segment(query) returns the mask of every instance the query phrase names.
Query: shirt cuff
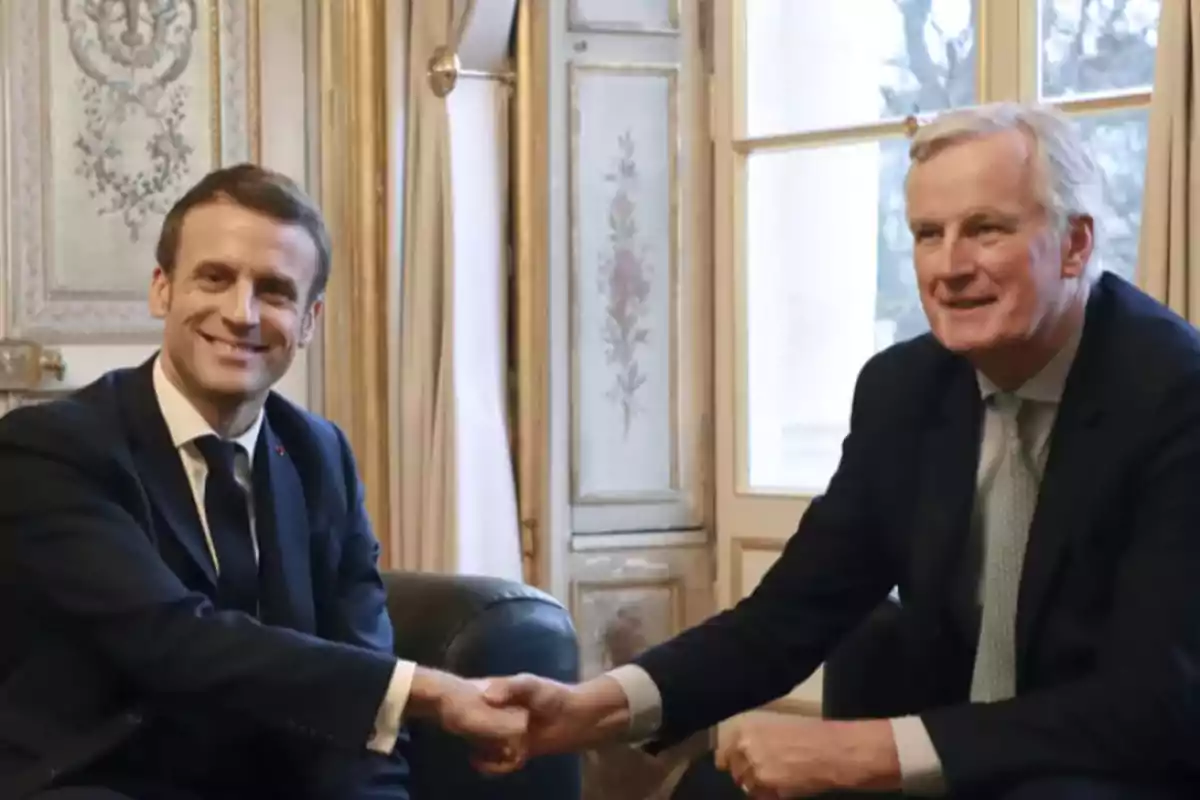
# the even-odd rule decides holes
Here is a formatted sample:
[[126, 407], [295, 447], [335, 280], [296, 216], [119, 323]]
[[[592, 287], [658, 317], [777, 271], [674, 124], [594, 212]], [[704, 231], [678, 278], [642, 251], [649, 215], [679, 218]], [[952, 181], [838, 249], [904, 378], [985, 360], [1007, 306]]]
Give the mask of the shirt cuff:
[[630, 721], [627, 736], [630, 741], [639, 742], [651, 739], [659, 730], [662, 720], [662, 705], [661, 694], [656, 684], [647, 672], [637, 665], [626, 664], [609, 671], [607, 675], [619, 684], [626, 697], [630, 713]]
[[918, 716], [908, 716], [890, 720], [901, 770], [903, 792], [906, 796], [935, 797], [945, 795], [946, 789], [940, 759], [923, 722]]
[[377, 712], [373, 734], [367, 744], [368, 749], [384, 755], [390, 754], [395, 747], [401, 728], [401, 719], [409, 697], [416, 666], [415, 662], [397, 660], [384, 698]]

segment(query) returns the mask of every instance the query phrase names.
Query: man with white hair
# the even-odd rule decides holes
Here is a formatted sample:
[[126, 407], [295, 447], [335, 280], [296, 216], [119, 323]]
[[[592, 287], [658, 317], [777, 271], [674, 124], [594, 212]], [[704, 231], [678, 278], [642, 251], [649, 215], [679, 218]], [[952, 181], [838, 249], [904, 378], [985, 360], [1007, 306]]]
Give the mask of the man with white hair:
[[1051, 109], [1002, 104], [947, 113], [915, 134], [906, 189], [917, 282], [931, 332], [878, 353], [860, 372], [841, 462], [824, 495], [813, 501], [781, 556], [751, 596], [729, 610], [602, 677], [571, 687], [525, 676], [492, 684], [490, 702], [524, 704], [530, 711], [527, 754], [575, 750], [623, 736], [659, 749], [730, 716], [780, 697], [809, 676], [847, 635], [898, 587], [895, 663], [884, 665], [904, 688], [896, 705], [857, 721], [773, 720], [747, 724], [720, 745], [715, 763], [731, 774], [730, 795], [785, 799], [857, 791], [997, 799], [1195, 797], [1200, 773], [1200, 336], [1184, 321], [1116, 275], [1098, 272], [1092, 257], [1098, 174], [1075, 128]]

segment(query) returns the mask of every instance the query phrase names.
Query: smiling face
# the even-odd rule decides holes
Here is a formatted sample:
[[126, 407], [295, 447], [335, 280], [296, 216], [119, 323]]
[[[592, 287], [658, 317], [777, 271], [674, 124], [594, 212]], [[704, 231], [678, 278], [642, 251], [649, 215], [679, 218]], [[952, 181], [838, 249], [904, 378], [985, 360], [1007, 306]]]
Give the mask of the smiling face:
[[271, 387], [287, 372], [298, 350], [311, 340], [321, 303], [309, 297], [318, 271], [318, 252], [314, 240], [302, 226], [282, 222], [229, 201], [218, 200], [193, 207], [184, 215], [171, 275], [160, 267], [154, 271], [150, 295], [151, 313], [164, 321], [162, 360], [167, 375], [218, 430], [221, 420], [248, 410], [256, 415]]
[[907, 212], [914, 239], [914, 260], [922, 304], [934, 335], [947, 349], [986, 359], [1005, 352], [1017, 354], [1054, 336], [1056, 323], [1079, 288], [1092, 247], [1091, 219], [1072, 219], [1065, 232], [1057, 227], [1040, 200], [1038, 159], [1033, 139], [1018, 129], [970, 138], [947, 145], [926, 160], [913, 165], [907, 184]]

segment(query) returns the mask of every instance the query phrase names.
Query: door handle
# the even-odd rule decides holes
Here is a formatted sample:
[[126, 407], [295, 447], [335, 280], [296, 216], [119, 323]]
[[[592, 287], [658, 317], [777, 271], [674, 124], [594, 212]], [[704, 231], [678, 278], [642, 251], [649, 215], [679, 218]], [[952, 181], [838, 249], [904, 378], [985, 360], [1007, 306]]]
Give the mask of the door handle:
[[60, 351], [30, 340], [0, 339], [0, 391], [31, 391], [40, 388], [48, 377], [61, 382], [66, 375], [66, 364]]

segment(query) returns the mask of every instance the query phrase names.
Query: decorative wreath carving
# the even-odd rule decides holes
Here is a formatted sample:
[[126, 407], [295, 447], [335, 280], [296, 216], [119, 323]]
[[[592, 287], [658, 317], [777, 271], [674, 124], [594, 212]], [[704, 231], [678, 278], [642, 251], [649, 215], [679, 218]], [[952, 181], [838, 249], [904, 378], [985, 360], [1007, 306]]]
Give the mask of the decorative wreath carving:
[[138, 241], [148, 220], [166, 212], [189, 173], [189, 161], [195, 149], [185, 136], [183, 128], [192, 88], [180, 80], [192, 58], [197, 22], [196, 0], [62, 0], [61, 9], [73, 58], [83, 74], [79, 81], [85, 122], [74, 143], [80, 160], [75, 173], [87, 180], [91, 197], [98, 202], [100, 215], [119, 215], [133, 241]]

